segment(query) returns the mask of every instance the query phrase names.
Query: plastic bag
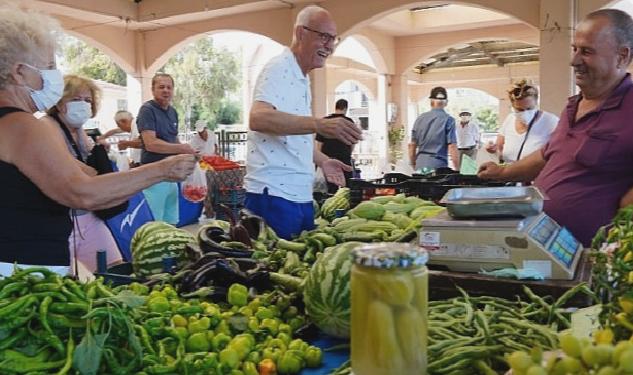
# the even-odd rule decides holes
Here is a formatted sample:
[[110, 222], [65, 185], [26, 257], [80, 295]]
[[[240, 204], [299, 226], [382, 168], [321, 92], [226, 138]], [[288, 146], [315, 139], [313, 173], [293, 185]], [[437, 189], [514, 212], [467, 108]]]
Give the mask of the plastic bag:
[[116, 160], [116, 164], [119, 171], [125, 171], [129, 170], [129, 161], [126, 153], [118, 152], [117, 153]]
[[182, 194], [184, 198], [192, 202], [199, 202], [205, 199], [208, 191], [205, 173], [200, 166], [197, 162], [192, 174], [188, 176], [186, 180], [182, 184]]
[[326, 179], [323, 173], [323, 171], [319, 166], [316, 170], [315, 175], [313, 186], [313, 192], [326, 193], [328, 192], [328, 187]]

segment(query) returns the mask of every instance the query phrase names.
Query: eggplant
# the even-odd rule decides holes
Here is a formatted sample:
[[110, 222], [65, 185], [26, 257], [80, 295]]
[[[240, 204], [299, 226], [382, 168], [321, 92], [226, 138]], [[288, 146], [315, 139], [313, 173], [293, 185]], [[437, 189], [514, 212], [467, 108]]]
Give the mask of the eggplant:
[[248, 232], [251, 239], [254, 240], [262, 241], [267, 239], [267, 233], [265, 220], [261, 217], [253, 213], [247, 209], [242, 209], [240, 212], [240, 223]]
[[[226, 257], [250, 258], [252, 254], [252, 250], [241, 250], [223, 246], [215, 240], [225, 235], [225, 231], [220, 228], [212, 226], [204, 226], [198, 231], [198, 236], [200, 247], [203, 253], [212, 253], [210, 252], [218, 253]], [[222, 234], [219, 234], [221, 230]]]
[[247, 229], [239, 223], [237, 221], [232, 211], [227, 205], [221, 204], [220, 206], [225, 212], [231, 223], [230, 232], [230, 236], [233, 241], [238, 241], [244, 243], [247, 247], [251, 248], [253, 247], [249, 233]]

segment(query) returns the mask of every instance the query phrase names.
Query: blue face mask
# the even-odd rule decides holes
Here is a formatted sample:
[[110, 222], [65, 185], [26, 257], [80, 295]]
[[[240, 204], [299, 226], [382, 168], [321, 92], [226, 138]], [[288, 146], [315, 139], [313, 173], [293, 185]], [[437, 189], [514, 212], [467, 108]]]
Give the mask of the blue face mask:
[[39, 72], [43, 83], [42, 88], [43, 89], [37, 90], [27, 86], [31, 97], [38, 111], [45, 111], [55, 105], [61, 98], [63, 94], [64, 84], [62, 72], [57, 69], [39, 69], [28, 64], [22, 64]]

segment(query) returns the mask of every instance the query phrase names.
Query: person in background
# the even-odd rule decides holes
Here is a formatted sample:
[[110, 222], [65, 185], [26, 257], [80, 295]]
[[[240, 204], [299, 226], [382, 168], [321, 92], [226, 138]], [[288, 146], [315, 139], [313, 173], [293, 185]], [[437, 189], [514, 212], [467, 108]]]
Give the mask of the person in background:
[[196, 132], [191, 139], [189, 143], [191, 147], [195, 150], [195, 152], [201, 155], [218, 155], [218, 149], [217, 140], [214, 132], [208, 130], [206, 122], [203, 120], [198, 120], [195, 124], [195, 128]]
[[[90, 174], [97, 173], [85, 164], [93, 148], [94, 144], [88, 136], [82, 126], [89, 118], [93, 118], [97, 113], [101, 95], [100, 89], [91, 80], [74, 75], [64, 76], [64, 88], [63, 95], [56, 105], [47, 111], [48, 116], [42, 120], [58, 123], [60, 134], [64, 137], [68, 150], [76, 160], [82, 163], [82, 168]], [[104, 222], [91, 211], [78, 209], [72, 209], [73, 228], [69, 240], [71, 261], [75, 256], [91, 273], [97, 270], [96, 255], [97, 250], [105, 250], [107, 264], [112, 265], [122, 261], [121, 253], [109, 229]]]
[[444, 87], [436, 87], [431, 90], [430, 97], [431, 110], [420, 115], [416, 120], [413, 126], [409, 148], [409, 161], [416, 171], [433, 170], [448, 166], [448, 156], [450, 155], [454, 170], [458, 170], [460, 166], [456, 142], [455, 121], [444, 109], [448, 102], [447, 93]]
[[154, 164], [140, 167], [130, 171], [94, 176], [94, 170], [89, 173], [69, 152], [58, 124], [48, 120], [37, 120], [32, 114], [38, 111], [45, 111], [57, 104], [63, 94], [64, 84], [62, 75], [55, 63], [55, 35], [61, 34], [61, 29], [56, 21], [45, 15], [21, 9], [12, 4], [4, 4], [0, 9], [0, 110], [0, 173], [2, 180], [0, 187], [0, 274], [9, 275], [16, 265], [42, 265], [61, 273], [68, 273], [70, 264], [69, 239], [72, 228], [69, 208], [91, 210], [109, 208], [124, 202], [143, 188], [164, 180], [181, 181], [194, 170], [195, 158], [190, 155], [175, 156]]
[[132, 113], [125, 110], [120, 110], [115, 113], [114, 120], [117, 127], [108, 131], [102, 135], [97, 137], [97, 142], [104, 145], [109, 150], [110, 145], [107, 141], [108, 138], [114, 135], [124, 133], [129, 133], [128, 139], [122, 139], [118, 141], [117, 148], [120, 152], [130, 148], [129, 156], [131, 160], [130, 167], [137, 167], [140, 163], [140, 159], [142, 144]]
[[[141, 106], [137, 118], [137, 124], [141, 137], [142, 145], [141, 164], [145, 165], [153, 163], [175, 154], [195, 154], [194, 149], [189, 145], [180, 143], [178, 137], [178, 114], [171, 104], [173, 98], [174, 82], [170, 75], [163, 73], [157, 73], [152, 79], [152, 93], [154, 98], [146, 102]], [[155, 220], [162, 221], [175, 225], [179, 222], [178, 197], [178, 187], [176, 183], [168, 182], [160, 182], [144, 190], [144, 194]]]
[[476, 157], [480, 141], [480, 131], [479, 126], [476, 121], [472, 119], [472, 113], [466, 110], [459, 113], [460, 121], [456, 128], [456, 137], [460, 163], [462, 160], [462, 155], [467, 155], [474, 161]]
[[627, 70], [632, 60], [633, 44], [633, 21], [627, 13], [614, 9], [602, 9], [588, 14], [576, 27], [573, 44], [571, 64], [580, 93], [569, 98], [555, 131], [546, 145], [516, 162], [506, 166], [489, 163], [480, 166], [479, 177], [504, 181], [534, 181], [534, 185], [549, 198], [544, 201], [544, 211], [561, 225], [567, 227], [571, 232], [585, 247], [589, 247], [598, 229], [612, 220], [618, 208], [633, 204], [633, 126], [630, 121], [633, 116], [633, 82]]
[[310, 89], [308, 73], [314, 69], [324, 67], [326, 58], [331, 55], [337, 40], [335, 24], [329, 12], [319, 6], [307, 6], [298, 13], [293, 30], [293, 40], [291, 46], [269, 61], [260, 73], [255, 86], [249, 124], [245, 184], [246, 193], [245, 207], [261, 217], [282, 237], [287, 239], [300, 232], [314, 228], [314, 213], [312, 200], [315, 164], [323, 170], [326, 180], [338, 185], [345, 185], [344, 171], [351, 171], [350, 167], [339, 161], [328, 157], [314, 148], [314, 133], [321, 134], [328, 138], [337, 138], [347, 144], [357, 143], [361, 136], [361, 130], [353, 123], [341, 117], [326, 119], [312, 117]]
[[[327, 138], [318, 133], [316, 136], [316, 149], [331, 158], [338, 160], [351, 167], [351, 155], [355, 145], [349, 145], [337, 139]], [[344, 99], [338, 99], [335, 104], [335, 112], [325, 117], [327, 119], [341, 117], [350, 122], [354, 121], [346, 115], [348, 108], [348, 102]], [[335, 184], [328, 182], [328, 193], [332, 194], [336, 192], [339, 186]], [[346, 184], [347, 186], [349, 184], [349, 180], [352, 176], [352, 172], [345, 171], [344, 173]]]
[[543, 147], [549, 140], [559, 120], [556, 115], [538, 109], [538, 91], [536, 87], [528, 84], [526, 80], [521, 80], [513, 85], [507, 92], [512, 106], [512, 112], [506, 118], [501, 127], [495, 144], [487, 145], [486, 150], [490, 153], [497, 153], [500, 163], [510, 163], [520, 159]]

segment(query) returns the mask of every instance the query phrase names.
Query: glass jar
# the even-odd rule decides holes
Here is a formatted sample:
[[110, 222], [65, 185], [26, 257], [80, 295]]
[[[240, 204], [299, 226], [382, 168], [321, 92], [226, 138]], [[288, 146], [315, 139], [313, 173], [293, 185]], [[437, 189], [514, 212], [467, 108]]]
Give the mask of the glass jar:
[[429, 256], [425, 250], [411, 244], [389, 243], [366, 244], [352, 251], [354, 262], [351, 274], [351, 352], [352, 372], [356, 375], [417, 375], [426, 374], [427, 360], [427, 327], [428, 273], [425, 266]]

